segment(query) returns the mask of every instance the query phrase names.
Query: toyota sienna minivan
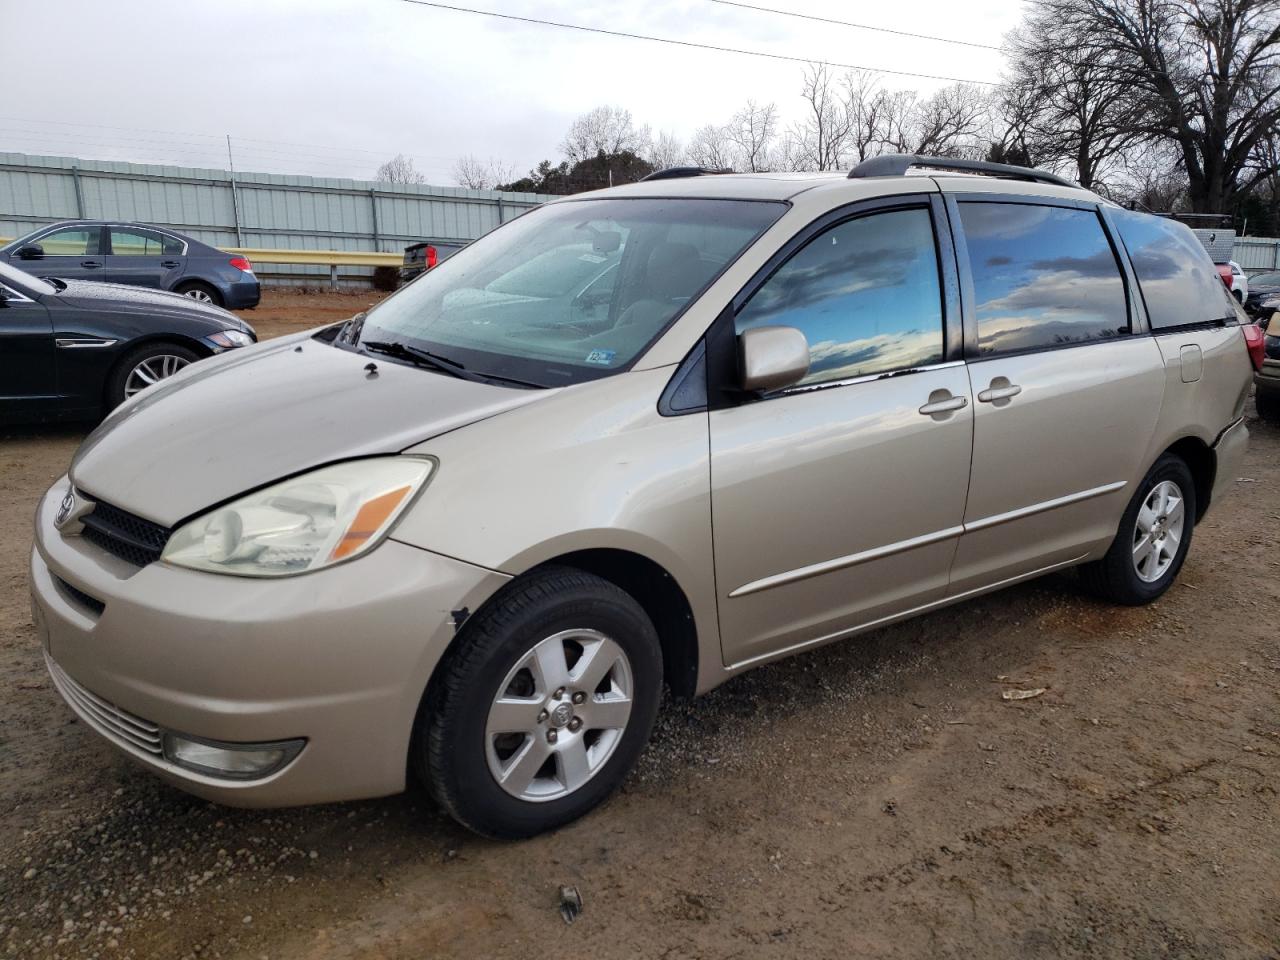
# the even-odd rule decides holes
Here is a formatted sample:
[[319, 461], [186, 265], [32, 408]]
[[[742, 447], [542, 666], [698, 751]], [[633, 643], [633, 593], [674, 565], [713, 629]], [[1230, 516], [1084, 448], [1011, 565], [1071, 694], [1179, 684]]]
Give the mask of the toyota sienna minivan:
[[602, 802], [625, 777], [649, 739], [664, 684], [677, 696], [701, 693], [754, 666], [1073, 565], [1093, 590], [1119, 604], [1149, 603], [1167, 590], [1184, 562], [1195, 525], [1234, 478], [1248, 436], [1242, 417], [1253, 369], [1244, 319], [1197, 239], [1182, 224], [1124, 210], [1049, 173], [973, 162], [889, 155], [844, 174], [711, 176], [683, 168], [635, 184], [551, 202], [486, 235], [399, 293], [345, 323], [261, 344], [197, 364], [123, 404], [90, 435], [38, 508], [31, 574], [35, 617], [54, 684], [80, 718], [125, 753], [182, 789], [222, 803], [269, 807], [394, 794], [416, 775], [461, 823], [490, 837], [524, 837], [567, 823]]

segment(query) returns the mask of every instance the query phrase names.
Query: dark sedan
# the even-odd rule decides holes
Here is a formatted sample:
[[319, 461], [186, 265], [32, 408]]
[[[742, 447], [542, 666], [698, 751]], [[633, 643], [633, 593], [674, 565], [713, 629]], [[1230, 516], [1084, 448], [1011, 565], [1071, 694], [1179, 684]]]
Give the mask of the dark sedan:
[[1280, 272], [1270, 272], [1253, 275], [1249, 279], [1249, 293], [1244, 303], [1246, 311], [1255, 319], [1268, 319], [1272, 314], [1280, 309]]
[[201, 359], [257, 341], [254, 329], [224, 309], [169, 293], [111, 284], [57, 279], [42, 280], [0, 262], [0, 422], [96, 419], [138, 392]]
[[232, 309], [249, 309], [260, 301], [260, 284], [247, 258], [229, 253], [164, 228], [144, 224], [78, 220], [51, 224], [0, 247], [0, 261], [8, 262], [33, 275], [68, 280], [92, 280], [172, 291], [196, 300]]

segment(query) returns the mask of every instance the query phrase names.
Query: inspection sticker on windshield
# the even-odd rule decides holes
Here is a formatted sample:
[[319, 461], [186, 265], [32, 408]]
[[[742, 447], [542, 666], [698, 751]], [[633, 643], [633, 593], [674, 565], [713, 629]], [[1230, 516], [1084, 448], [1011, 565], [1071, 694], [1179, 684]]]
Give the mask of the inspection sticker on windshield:
[[590, 253], [581, 254], [578, 259], [581, 261], [592, 263], [600, 263], [604, 262], [609, 258], [596, 254]]
[[589, 364], [602, 365], [611, 365], [616, 355], [616, 351], [612, 350], [597, 349], [591, 351], [586, 357], [585, 362]]

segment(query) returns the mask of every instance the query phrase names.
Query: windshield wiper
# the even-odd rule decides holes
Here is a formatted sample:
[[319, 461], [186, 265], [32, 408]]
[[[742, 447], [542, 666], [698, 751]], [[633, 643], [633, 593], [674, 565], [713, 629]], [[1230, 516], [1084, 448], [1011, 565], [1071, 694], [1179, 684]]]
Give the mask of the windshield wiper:
[[64, 280], [52, 277], [43, 277], [42, 280], [55, 286], [55, 289], [59, 292], [66, 290], [68, 285]]
[[380, 353], [418, 365], [433, 368], [465, 380], [482, 383], [486, 378], [466, 370], [463, 364], [455, 360], [396, 341], [371, 341], [365, 340], [359, 346], [362, 351]]

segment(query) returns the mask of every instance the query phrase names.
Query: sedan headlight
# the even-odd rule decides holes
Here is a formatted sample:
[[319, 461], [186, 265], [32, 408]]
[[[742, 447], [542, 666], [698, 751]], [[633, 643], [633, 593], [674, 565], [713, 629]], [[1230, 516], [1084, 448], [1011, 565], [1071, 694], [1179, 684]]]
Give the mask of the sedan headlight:
[[240, 330], [228, 329], [219, 331], [206, 338], [208, 342], [217, 347], [225, 349], [250, 345], [255, 342], [250, 335]]
[[359, 555], [377, 545], [430, 476], [435, 462], [420, 458], [398, 456], [357, 460], [326, 467], [265, 488], [213, 510], [176, 530], [165, 547], [161, 558], [169, 563], [205, 571], [254, 577], [283, 576], [312, 571]]

